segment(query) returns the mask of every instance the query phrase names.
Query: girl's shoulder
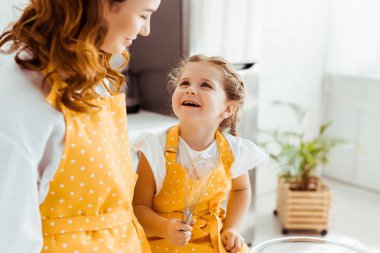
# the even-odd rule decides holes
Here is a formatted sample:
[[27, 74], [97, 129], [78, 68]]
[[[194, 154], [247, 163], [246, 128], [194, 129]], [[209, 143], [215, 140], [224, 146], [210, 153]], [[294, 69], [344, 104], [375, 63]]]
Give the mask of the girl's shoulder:
[[231, 134], [226, 132], [222, 132], [223, 136], [225, 137], [229, 144], [231, 149], [233, 150], [242, 149], [248, 149], [257, 148], [257, 145], [253, 142], [245, 138], [238, 136], [231, 135]]
[[159, 192], [162, 186], [166, 173], [165, 161], [164, 150], [166, 142], [167, 133], [168, 129], [166, 129], [161, 131], [153, 133], [149, 132], [141, 133], [134, 144], [132, 146], [133, 151], [139, 159], [140, 154], [144, 154], [145, 157], [154, 176], [156, 185], [157, 192]]
[[255, 154], [261, 156], [267, 156], [267, 154], [257, 145], [252, 141], [245, 138], [244, 137], [234, 136], [228, 133], [223, 132], [224, 137], [226, 138], [234, 155], [237, 154], [241, 155], [242, 154]]
[[232, 177], [236, 177], [240, 175], [244, 172], [254, 168], [259, 164], [264, 161], [268, 159], [268, 155], [258, 146], [253, 142], [247, 139], [240, 137], [234, 136], [228, 133], [223, 132], [224, 137], [226, 138], [229, 144], [234, 157], [234, 162], [231, 167], [231, 173]]
[[167, 133], [169, 129], [169, 128], [156, 132], [144, 132], [139, 135], [136, 141], [133, 146], [134, 146], [135, 151], [138, 151], [142, 149], [157, 150], [157, 149], [162, 150], [165, 148]]

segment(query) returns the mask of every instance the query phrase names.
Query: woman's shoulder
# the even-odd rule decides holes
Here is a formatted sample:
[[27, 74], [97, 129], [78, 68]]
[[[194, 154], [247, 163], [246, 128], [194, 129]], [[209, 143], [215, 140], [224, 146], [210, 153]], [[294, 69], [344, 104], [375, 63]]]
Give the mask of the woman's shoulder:
[[59, 131], [58, 135], [65, 131], [65, 127], [63, 115], [49, 104], [45, 99], [46, 95], [43, 90], [42, 83], [44, 77], [42, 73], [21, 68], [14, 60], [14, 54], [8, 54], [0, 53], [0, 113], [1, 117], [0, 130], [2, 134], [11, 138], [25, 147], [26, 142], [36, 142], [37, 139], [40, 145], [49, 138], [48, 135]]
[[15, 53], [9, 54], [4, 53], [0, 53], [0, 96], [2, 96], [2, 99], [11, 98], [7, 102], [11, 102], [10, 100], [19, 102], [20, 99], [23, 99], [27, 101], [36, 97], [44, 97], [42, 86], [43, 76], [42, 72], [28, 70], [23, 68], [16, 63], [15, 58]]
[[25, 69], [18, 65], [15, 61], [15, 54], [8, 54], [0, 53], [0, 88], [1, 104], [4, 106], [5, 103], [9, 105], [8, 108], [12, 110], [13, 107], [24, 106], [27, 104], [28, 106], [32, 106], [37, 103], [39, 105], [45, 103], [46, 91], [44, 91], [42, 83], [44, 78], [44, 76], [42, 72]]
[[[40, 72], [28, 70], [23, 68], [17, 64], [15, 59], [16, 53], [5, 53], [0, 50], [0, 76], [2, 84], [14, 84], [10, 87], [18, 87], [27, 85], [27, 86], [38, 86], [41, 90], [41, 83], [43, 79], [43, 74]], [[9, 87], [9, 85], [1, 85], [1, 89]]]

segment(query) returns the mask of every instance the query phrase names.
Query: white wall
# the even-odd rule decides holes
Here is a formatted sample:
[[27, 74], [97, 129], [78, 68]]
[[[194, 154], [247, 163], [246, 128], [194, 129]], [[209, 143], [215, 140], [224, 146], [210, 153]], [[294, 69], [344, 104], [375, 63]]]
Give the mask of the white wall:
[[324, 170], [324, 174], [337, 179], [343, 181], [380, 192], [380, 150], [378, 146], [380, 142], [380, 80], [380, 76], [370, 76], [338, 75], [337, 73], [328, 75], [325, 92], [327, 101], [326, 106], [326, 114], [328, 119], [335, 121], [328, 133], [348, 140], [359, 147], [357, 148], [336, 148], [331, 152], [330, 163]]
[[[272, 100], [292, 101], [309, 109], [309, 114], [304, 127], [308, 135], [315, 135], [322, 120], [321, 100], [322, 82], [324, 71], [325, 46], [328, 18], [328, 0], [261, 0], [260, 5], [262, 38], [261, 43], [261, 65], [259, 93], [259, 129], [287, 129], [296, 127], [294, 119], [288, 110], [284, 110], [271, 105]], [[275, 171], [270, 165], [260, 169], [258, 173], [257, 188], [258, 194], [274, 190], [276, 180]]]
[[380, 18], [379, 14], [380, 4], [380, 0], [330, 0], [331, 10], [331, 14], [328, 41], [328, 49], [326, 69], [330, 73], [350, 75], [364, 75], [380, 73], [380, 35], [379, 31], [380, 25]]
[[15, 7], [23, 8], [29, 1], [27, 0], [1, 0], [0, 3], [0, 32], [3, 32], [6, 27], [10, 22], [15, 21], [16, 18], [19, 14], [20, 13]]
[[324, 174], [346, 182], [374, 190], [380, 191], [380, 172], [379, 168], [380, 160], [380, 150], [378, 146], [380, 139], [380, 99], [380, 35], [379, 31], [380, 23], [380, 17], [378, 13], [380, 6], [380, 0], [331, 0], [330, 24], [328, 40], [328, 49], [326, 65], [326, 105], [326, 118], [334, 122], [329, 133], [334, 136], [338, 136], [360, 146], [360, 149], [350, 149], [339, 147], [333, 150], [330, 157], [330, 164], [324, 169]]

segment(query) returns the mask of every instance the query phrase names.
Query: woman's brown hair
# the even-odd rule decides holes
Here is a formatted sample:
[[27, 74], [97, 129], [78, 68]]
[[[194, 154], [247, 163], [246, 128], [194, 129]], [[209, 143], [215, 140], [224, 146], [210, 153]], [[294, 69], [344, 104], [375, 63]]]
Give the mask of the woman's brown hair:
[[181, 60], [177, 67], [173, 69], [169, 76], [169, 81], [168, 88], [171, 93], [177, 86], [182, 74], [184, 69], [188, 63], [197, 62], [205, 62], [213, 64], [221, 68], [224, 74], [224, 89], [226, 93], [227, 99], [230, 101], [236, 101], [237, 105], [237, 109], [230, 117], [223, 119], [219, 125], [219, 127], [222, 131], [229, 128], [229, 133], [235, 136], [237, 135], [237, 125], [239, 121], [239, 112], [243, 105], [246, 91], [244, 82], [233, 66], [227, 61], [223, 58], [218, 56], [210, 57], [201, 54], [197, 54], [190, 57], [185, 58]]
[[[62, 94], [61, 98], [64, 105], [73, 110], [81, 112], [85, 112], [97, 107], [91, 100], [98, 97], [93, 88], [104, 78], [109, 79], [112, 84], [112, 89], [118, 93], [125, 81], [123, 75], [109, 66], [111, 55], [100, 50], [101, 45], [108, 30], [107, 24], [103, 17], [103, 8], [107, 8], [105, 0], [77, 0], [73, 1], [61, 0], [31, 0], [29, 4], [24, 10], [18, 21], [11, 25], [7, 31], [0, 35], [0, 48], [7, 44], [7, 51], [16, 52], [15, 61], [22, 67], [34, 71], [44, 71], [48, 66], [68, 85], [61, 90]], [[19, 56], [24, 51], [31, 53], [31, 57], [27, 58]], [[129, 58], [128, 52], [122, 52], [127, 64]], [[109, 5], [123, 1], [108, 0]]]

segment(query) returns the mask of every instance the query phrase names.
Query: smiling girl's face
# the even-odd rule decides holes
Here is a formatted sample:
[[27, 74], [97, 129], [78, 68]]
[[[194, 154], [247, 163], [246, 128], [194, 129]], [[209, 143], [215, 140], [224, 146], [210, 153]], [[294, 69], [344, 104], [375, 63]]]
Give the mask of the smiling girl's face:
[[101, 49], [106, 52], [112, 54], [117, 54], [123, 51], [136, 39], [138, 35], [148, 36], [150, 32], [150, 19], [153, 12], [156, 11], [160, 4], [160, 0], [125, 0], [127, 1], [114, 2], [110, 5], [105, 3], [104, 12], [104, 17], [108, 25], [108, 31], [104, 39]]
[[208, 126], [217, 128], [219, 124], [226, 114], [230, 103], [227, 99], [226, 93], [224, 89], [224, 73], [221, 67], [211, 63], [202, 61], [198, 62], [191, 62], [186, 65], [183, 70], [180, 78], [172, 97], [172, 107], [175, 114], [180, 120], [182, 122], [187, 122], [191, 124], [198, 123]]

